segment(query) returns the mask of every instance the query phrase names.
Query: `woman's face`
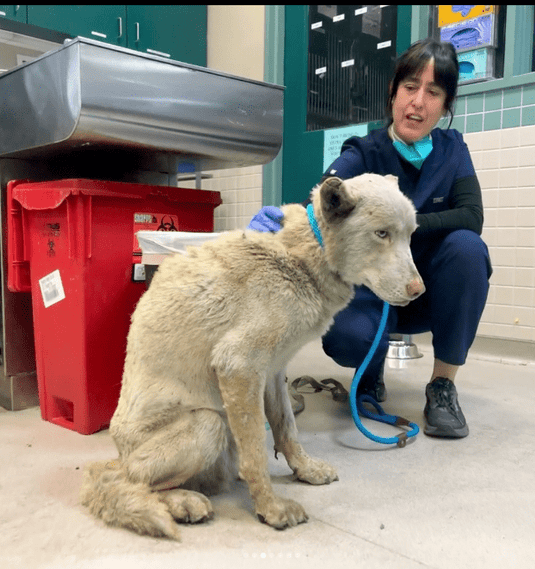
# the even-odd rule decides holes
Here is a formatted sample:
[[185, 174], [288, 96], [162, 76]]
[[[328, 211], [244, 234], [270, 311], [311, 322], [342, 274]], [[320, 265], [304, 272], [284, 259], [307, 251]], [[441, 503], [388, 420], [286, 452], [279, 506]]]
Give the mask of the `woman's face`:
[[434, 64], [431, 60], [419, 76], [408, 76], [399, 83], [397, 92], [392, 103], [392, 114], [395, 133], [407, 144], [411, 144], [429, 134], [446, 111], [445, 106], [446, 92], [434, 82]]

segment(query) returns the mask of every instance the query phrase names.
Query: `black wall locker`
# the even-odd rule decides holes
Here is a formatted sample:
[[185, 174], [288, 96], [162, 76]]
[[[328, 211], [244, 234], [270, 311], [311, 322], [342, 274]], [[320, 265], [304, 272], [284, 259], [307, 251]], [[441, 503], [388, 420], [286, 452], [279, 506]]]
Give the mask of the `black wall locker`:
[[309, 7], [309, 35], [307, 131], [332, 128], [383, 119], [389, 81], [394, 71], [396, 51], [397, 8], [393, 5], [386, 6], [372, 5], [320, 5]]

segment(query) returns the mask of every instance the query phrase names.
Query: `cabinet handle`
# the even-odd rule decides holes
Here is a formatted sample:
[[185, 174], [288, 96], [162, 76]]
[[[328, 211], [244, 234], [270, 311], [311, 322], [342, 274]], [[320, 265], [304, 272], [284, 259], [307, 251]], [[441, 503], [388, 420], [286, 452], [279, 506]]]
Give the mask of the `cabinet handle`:
[[151, 54], [169, 58], [172, 56], [170, 54], [154, 50], [150, 49], [147, 49], [146, 51]]
[[6, 16], [7, 14], [6, 12], [2, 11], [0, 11], [0, 16]]
[[103, 33], [94, 31], [91, 31], [91, 34], [98, 37], [105, 39], [107, 38], [107, 35]]
[[122, 21], [122, 17], [118, 17], [119, 27], [119, 34], [117, 39], [121, 38], [123, 34]]
[[135, 42], [139, 42], [140, 40], [140, 26], [139, 22], [137, 22], [135, 23], [136, 33], [136, 37]]

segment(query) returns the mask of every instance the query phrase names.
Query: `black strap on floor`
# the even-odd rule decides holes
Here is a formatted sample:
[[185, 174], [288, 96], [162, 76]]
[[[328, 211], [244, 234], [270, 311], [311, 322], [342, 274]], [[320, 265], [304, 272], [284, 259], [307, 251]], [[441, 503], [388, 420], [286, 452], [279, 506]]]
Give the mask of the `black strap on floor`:
[[[331, 378], [325, 379], [319, 382], [310, 376], [303, 376], [294, 380], [290, 385], [289, 393], [296, 402], [292, 407], [295, 415], [301, 413], [305, 407], [303, 393], [317, 393], [321, 391], [327, 391], [331, 392], [334, 401], [340, 402], [344, 402], [348, 400], [348, 392], [341, 383]], [[302, 390], [305, 388], [312, 388], [312, 391], [308, 390]]]

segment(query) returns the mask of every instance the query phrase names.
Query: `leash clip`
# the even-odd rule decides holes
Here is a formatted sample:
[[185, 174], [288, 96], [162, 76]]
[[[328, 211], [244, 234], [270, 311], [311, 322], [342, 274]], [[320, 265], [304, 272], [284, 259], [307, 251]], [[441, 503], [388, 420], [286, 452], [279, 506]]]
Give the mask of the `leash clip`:
[[398, 440], [397, 443], [396, 443], [399, 448], [401, 448], [405, 447], [408, 439], [407, 433], [402, 433], [397, 436]]

